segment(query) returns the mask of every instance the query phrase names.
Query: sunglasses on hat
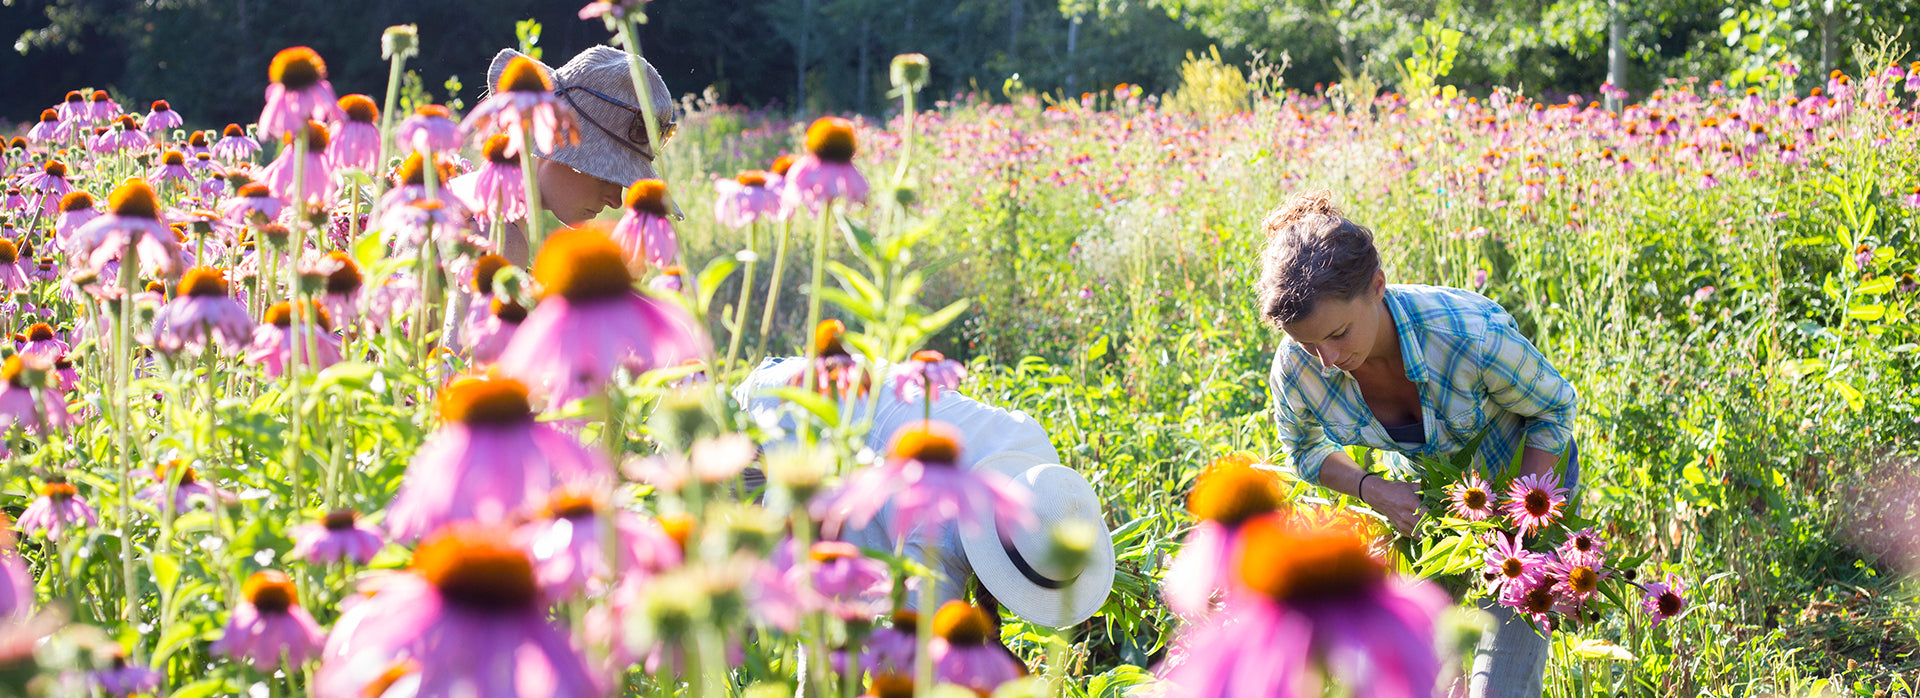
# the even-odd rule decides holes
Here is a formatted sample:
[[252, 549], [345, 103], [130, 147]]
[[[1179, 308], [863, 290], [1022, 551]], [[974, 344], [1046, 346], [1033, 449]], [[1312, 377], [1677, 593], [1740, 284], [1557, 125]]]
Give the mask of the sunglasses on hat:
[[[655, 157], [647, 131], [643, 109], [591, 88], [578, 85], [570, 85], [557, 90], [556, 94], [566, 100], [579, 116], [617, 142], [652, 163]], [[624, 137], [601, 123], [580, 107], [572, 95], [574, 91], [583, 92], [609, 104], [627, 111], [631, 115]], [[662, 141], [670, 139], [676, 131], [677, 124], [669, 113], [660, 125]]]

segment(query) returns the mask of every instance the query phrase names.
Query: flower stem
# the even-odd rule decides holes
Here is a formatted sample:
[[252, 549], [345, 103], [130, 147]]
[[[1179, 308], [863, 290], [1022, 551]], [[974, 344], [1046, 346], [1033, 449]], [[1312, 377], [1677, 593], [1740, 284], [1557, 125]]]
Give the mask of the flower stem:
[[304, 132], [293, 138], [295, 172], [293, 205], [299, 208], [290, 230], [285, 266], [287, 289], [291, 312], [290, 331], [295, 333], [291, 339], [285, 371], [291, 416], [284, 452], [284, 463], [291, 486], [289, 506], [297, 511], [302, 506], [303, 480], [300, 465], [300, 444], [303, 425], [303, 411], [300, 383], [300, 367], [304, 344], [299, 334], [301, 330], [313, 331], [305, 323], [318, 321], [312, 315], [311, 309], [303, 307], [297, 259], [305, 246], [304, 236], [308, 198], [304, 181], [307, 140]]
[[791, 219], [783, 221], [782, 229], [777, 246], [774, 266], [769, 281], [768, 298], [763, 312], [759, 329], [759, 341], [756, 355], [766, 357], [769, 334], [777, 305], [783, 280], [792, 228]]
[[[532, 153], [524, 147], [518, 156], [521, 167], [527, 202], [527, 210], [524, 222], [524, 231], [528, 246], [527, 258], [516, 262], [529, 265], [536, 257], [544, 238], [541, 228], [539, 218], [541, 207]], [[523, 133], [523, 145], [532, 142], [531, 133]]]
[[928, 698], [933, 687], [933, 665], [930, 648], [934, 618], [938, 610], [936, 606], [936, 590], [940, 551], [936, 544], [924, 547], [928, 575], [922, 578], [922, 584], [918, 592], [918, 620], [916, 624], [916, 643], [913, 687], [915, 698]]
[[816, 387], [818, 372], [811, 367], [818, 354], [818, 348], [812, 340], [813, 333], [819, 322], [824, 286], [824, 266], [826, 262], [827, 239], [832, 217], [832, 202], [828, 201], [824, 204], [820, 219], [820, 225], [816, 232], [813, 259], [813, 267], [809, 293], [807, 321], [802, 328], [806, 345], [805, 355], [807, 362], [807, 389], [811, 390]]
[[[389, 80], [383, 108], [380, 114], [381, 120], [380, 131], [381, 135], [379, 155], [376, 167], [385, 169], [388, 155], [388, 140], [391, 136], [392, 112], [396, 104], [406, 56], [406, 51], [395, 51], [390, 60]], [[374, 177], [377, 187], [384, 189], [385, 177]]]
[[130, 390], [132, 362], [129, 338], [134, 295], [138, 285], [138, 250], [136, 246], [139, 233], [130, 236], [121, 259], [119, 278], [122, 288], [114, 352], [116, 399], [112, 402], [118, 413], [114, 421], [116, 447], [119, 452], [120, 541], [122, 557], [122, 572], [125, 595], [122, 620], [132, 626], [138, 616], [138, 598], [135, 575], [135, 557], [132, 526], [133, 517], [131, 472], [135, 456], [130, 437], [131, 401]]
[[646, 79], [642, 65], [642, 53], [634, 23], [635, 18], [644, 18], [644, 10], [636, 2], [631, 12], [635, 16], [620, 19], [617, 28], [619, 39], [628, 52], [628, 65], [631, 79], [638, 97], [648, 138], [648, 142], [653, 154], [652, 163], [657, 175], [663, 182], [666, 178], [660, 161], [665, 152], [660, 136], [658, 115], [655, 114], [651, 81]]
[[758, 260], [756, 248], [758, 227], [757, 221], [749, 230], [748, 250], [750, 258], [743, 273], [743, 279], [739, 295], [725, 362], [718, 371], [722, 373], [732, 370], [744, 329], [744, 324], [751, 296], [751, 292]]

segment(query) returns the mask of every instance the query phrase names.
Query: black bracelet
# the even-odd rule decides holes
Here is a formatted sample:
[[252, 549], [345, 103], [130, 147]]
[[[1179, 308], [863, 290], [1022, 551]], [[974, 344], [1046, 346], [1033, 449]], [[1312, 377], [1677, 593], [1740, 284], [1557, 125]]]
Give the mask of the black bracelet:
[[1362, 478], [1359, 482], [1356, 489], [1356, 496], [1363, 502], [1365, 502], [1364, 495], [1364, 485], [1368, 478], [1378, 476], [1374, 473], [1368, 472]]

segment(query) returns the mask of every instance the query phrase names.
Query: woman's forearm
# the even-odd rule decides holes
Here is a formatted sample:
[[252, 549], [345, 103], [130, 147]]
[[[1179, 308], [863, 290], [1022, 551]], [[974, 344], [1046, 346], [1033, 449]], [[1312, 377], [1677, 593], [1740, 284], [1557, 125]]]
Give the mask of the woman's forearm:
[[1342, 451], [1328, 456], [1322, 463], [1319, 482], [1321, 486], [1351, 497], [1360, 498], [1359, 481], [1365, 476], [1365, 472], [1346, 452]]
[[1522, 453], [1520, 468], [1520, 475], [1533, 475], [1554, 473], [1561, 456], [1548, 451], [1534, 447], [1525, 447]]

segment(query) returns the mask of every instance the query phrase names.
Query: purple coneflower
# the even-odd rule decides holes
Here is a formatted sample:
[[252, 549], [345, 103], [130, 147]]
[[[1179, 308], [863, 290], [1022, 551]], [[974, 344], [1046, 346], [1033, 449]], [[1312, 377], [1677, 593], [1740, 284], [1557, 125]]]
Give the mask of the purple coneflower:
[[441, 530], [424, 542], [414, 555], [411, 572], [384, 581], [376, 593], [345, 612], [333, 628], [317, 685], [321, 696], [358, 696], [397, 661], [408, 660], [419, 675], [418, 695], [543, 696], [570, 698], [601, 695], [603, 690], [564, 632], [548, 620], [547, 605], [540, 593], [532, 560], [524, 550], [512, 544], [512, 532], [469, 523]]
[[513, 337], [528, 314], [524, 307], [509, 299], [493, 298], [485, 302], [485, 316], [467, 327], [468, 348], [476, 365], [483, 365], [495, 363], [510, 344]]
[[677, 264], [679, 257], [678, 240], [670, 220], [666, 199], [666, 185], [662, 180], [648, 179], [634, 182], [625, 191], [625, 212], [613, 228], [611, 236], [626, 253], [629, 269], [636, 272], [649, 268], [663, 268]]
[[446, 107], [439, 105], [425, 105], [417, 108], [414, 114], [403, 119], [396, 129], [393, 143], [410, 148], [411, 153], [450, 152], [457, 150], [461, 144], [460, 124], [452, 119], [451, 113]]
[[198, 266], [187, 272], [179, 283], [175, 298], [162, 307], [155, 316], [152, 343], [155, 348], [167, 353], [198, 352], [212, 340], [229, 351], [238, 352], [249, 345], [254, 324], [245, 307], [230, 295], [230, 287], [223, 270]]
[[151, 110], [144, 121], [142, 129], [150, 133], [159, 132], [183, 125], [184, 119], [178, 112], [171, 110], [169, 102], [163, 100], [157, 100], [151, 104]]
[[90, 120], [86, 95], [78, 91], [69, 91], [65, 96], [63, 102], [56, 106], [59, 118], [65, 121], [79, 121]]
[[500, 523], [531, 502], [539, 502], [554, 488], [575, 483], [586, 483], [610, 477], [611, 471], [596, 453], [585, 448], [571, 436], [547, 424], [535, 422], [526, 385], [511, 379], [460, 378], [446, 386], [439, 405], [443, 424], [416, 453], [388, 513], [387, 524], [396, 540], [413, 541], [446, 524], [468, 520]]
[[356, 263], [348, 253], [336, 250], [328, 253], [309, 266], [310, 270], [325, 277], [323, 291], [318, 302], [328, 313], [330, 318], [344, 327], [352, 327], [360, 315], [360, 304], [364, 279]]
[[606, 543], [601, 531], [600, 514], [604, 505], [595, 496], [579, 489], [565, 488], [554, 492], [536, 517], [519, 530], [534, 560], [536, 579], [549, 599], [573, 598], [593, 587], [631, 579], [644, 580], [680, 564], [683, 555], [679, 545], [656, 521], [621, 509], [612, 512], [618, 555], [618, 568], [609, 568]]
[[[205, 155], [207, 164], [211, 165], [212, 153], [208, 138], [209, 131], [196, 130], [189, 133], [185, 145], [181, 149], [190, 159], [201, 160], [200, 156]], [[197, 170], [204, 167], [190, 163], [190, 167], [194, 167]]]
[[27, 272], [22, 263], [20, 251], [11, 240], [0, 238], [0, 290], [9, 292], [27, 289], [29, 281]]
[[144, 150], [152, 145], [152, 140], [142, 131], [137, 119], [130, 115], [121, 115], [115, 121], [114, 125], [97, 134], [89, 143], [89, 149], [95, 153], [111, 154], [129, 150], [136, 151]]
[[896, 366], [891, 377], [896, 397], [905, 402], [924, 395], [929, 403], [937, 402], [942, 390], [956, 390], [968, 372], [960, 362], [945, 358], [939, 351], [923, 350], [914, 353], [908, 361]]
[[88, 684], [106, 695], [117, 696], [152, 693], [156, 691], [164, 677], [164, 673], [149, 667], [129, 664], [123, 649], [116, 644], [105, 668], [89, 671], [86, 678]]
[[75, 487], [65, 481], [48, 481], [40, 487], [40, 497], [34, 500], [23, 512], [17, 522], [18, 529], [24, 533], [43, 532], [51, 538], [60, 538], [68, 528], [83, 528], [98, 525], [98, 513], [79, 496]]
[[55, 238], [63, 247], [71, 235], [81, 227], [101, 215], [91, 194], [85, 191], [75, 191], [61, 197], [58, 205], [59, 213], [55, 221]]
[[784, 199], [789, 210], [803, 204], [809, 211], [818, 212], [823, 205], [841, 197], [853, 202], [865, 202], [869, 189], [867, 181], [850, 162], [858, 149], [853, 123], [841, 117], [822, 117], [809, 126], [806, 135], [808, 154], [798, 159], [784, 176]]
[[341, 117], [334, 91], [327, 79], [327, 69], [319, 55], [309, 47], [297, 46], [278, 51], [267, 69], [270, 82], [265, 94], [266, 104], [258, 121], [260, 134], [270, 138], [297, 133], [308, 126], [309, 120], [336, 121]]
[[1566, 540], [1559, 546], [1557, 553], [1563, 557], [1577, 554], [1592, 556], [1596, 558], [1603, 557], [1606, 547], [1606, 542], [1596, 530], [1590, 527], [1570, 534]]
[[889, 596], [892, 587], [886, 563], [863, 556], [856, 545], [837, 541], [823, 541], [812, 544], [805, 561], [800, 561], [788, 570], [788, 585], [797, 587], [799, 575], [806, 575], [815, 598], [813, 602], [840, 619], [848, 621], [867, 621], [885, 612], [890, 601]]
[[27, 136], [30, 140], [41, 143], [58, 143], [66, 140], [71, 136], [73, 127], [70, 121], [62, 120], [54, 109], [42, 110], [38, 123], [29, 129]]
[[59, 202], [68, 194], [76, 190], [67, 179], [69, 170], [65, 162], [57, 159], [50, 159], [41, 166], [41, 171], [19, 179], [20, 185], [38, 193], [38, 205], [29, 202], [30, 208], [37, 208], [43, 216], [53, 216], [59, 212]]
[[955, 684], [980, 693], [991, 693], [1002, 684], [1018, 679], [1027, 673], [1025, 667], [998, 643], [998, 629], [983, 611], [963, 601], [948, 601], [933, 617], [933, 639], [927, 648], [933, 659], [935, 676], [938, 682]]
[[1471, 521], [1483, 521], [1498, 513], [1498, 509], [1488, 483], [1476, 473], [1469, 473], [1466, 477], [1448, 489], [1451, 512], [1457, 517]]
[[811, 378], [813, 390], [829, 397], [859, 397], [865, 395], [871, 387], [871, 377], [846, 348], [843, 340], [846, 333], [845, 323], [836, 319], [825, 319], [816, 326], [813, 339], [813, 364], [789, 381], [792, 387], [804, 388]]
[[498, 361], [501, 371], [542, 389], [557, 405], [597, 392], [615, 370], [625, 364], [647, 370], [675, 365], [706, 352], [706, 338], [678, 306], [634, 292], [622, 249], [606, 235], [604, 223], [592, 223], [555, 233], [545, 242], [534, 267], [534, 277], [544, 286], [542, 301], [531, 311]]
[[472, 217], [456, 199], [418, 199], [390, 208], [380, 216], [378, 226], [395, 244], [395, 250], [406, 253], [417, 253], [429, 243], [437, 241], [441, 264], [461, 253], [459, 247], [472, 232]]
[[1031, 494], [995, 472], [960, 468], [961, 446], [957, 429], [944, 423], [929, 421], [910, 423], [894, 434], [886, 463], [856, 472], [839, 491], [820, 501], [822, 526], [830, 537], [835, 537], [844, 525], [865, 526], [883, 506], [892, 503], [895, 530], [904, 534], [915, 531], [937, 531], [946, 521], [955, 521], [963, 531], [978, 531], [986, 517], [995, 517], [1005, 525], [1026, 525], [1032, 518], [1026, 506]]
[[1661, 623], [1679, 615], [1687, 608], [1688, 604], [1685, 598], [1686, 586], [1684, 581], [1669, 572], [1663, 582], [1651, 582], [1644, 586], [1645, 595], [1642, 606], [1653, 619], [1649, 626], [1657, 626]]
[[351, 94], [339, 99], [338, 105], [345, 118], [332, 124], [329, 133], [331, 148], [326, 155], [333, 169], [357, 169], [363, 172], [376, 173], [380, 167], [378, 160], [381, 143], [378, 121], [378, 108], [367, 95]]
[[62, 355], [54, 360], [53, 365], [58, 390], [63, 393], [76, 389], [78, 382], [78, 376], [74, 361], [70, 356]]
[[743, 434], [736, 433], [715, 437], [697, 439], [687, 450], [687, 455], [683, 457], [670, 451], [631, 462], [623, 467], [623, 472], [631, 479], [649, 484], [661, 491], [679, 493], [691, 482], [712, 486], [725, 482], [738, 475], [755, 460], [759, 450], [752, 439]]
[[503, 70], [497, 84], [492, 86], [492, 94], [475, 107], [460, 124], [462, 133], [475, 134], [484, 138], [500, 132], [508, 136], [509, 143], [503, 152], [508, 155], [527, 154], [526, 139], [531, 137], [539, 153], [551, 153], [558, 149], [579, 144], [580, 135], [573, 111], [555, 92], [552, 79], [538, 63], [525, 56], [515, 56]]
[[16, 348], [19, 353], [49, 360], [65, 355], [70, 349], [68, 343], [60, 339], [52, 326], [46, 323], [34, 323], [28, 327], [24, 334], [25, 341], [20, 343]]
[[713, 183], [716, 191], [715, 208], [715, 220], [733, 229], [741, 229], [763, 220], [770, 221], [779, 219], [789, 210], [782, 206], [780, 177], [767, 172], [754, 170], [743, 172], [733, 179], [718, 179]]
[[1597, 593], [1600, 582], [1611, 576], [1611, 572], [1604, 567], [1598, 555], [1577, 553], [1556, 555], [1548, 565], [1548, 575], [1559, 581], [1554, 590], [1564, 605], [1574, 608], [1580, 608]]
[[262, 365], [269, 379], [282, 376], [294, 352], [299, 351], [302, 364], [318, 371], [341, 361], [340, 339], [331, 331], [331, 319], [323, 308], [315, 304], [302, 304], [296, 329], [295, 306], [283, 301], [269, 308], [261, 324], [254, 329], [247, 357], [248, 363]]
[[201, 480], [197, 471], [180, 459], [165, 461], [155, 469], [143, 469], [134, 473], [152, 479], [153, 483], [143, 488], [136, 494], [137, 498], [158, 506], [166, 504], [166, 494], [169, 481], [177, 476], [178, 481], [173, 490], [172, 505], [174, 511], [185, 510], [194, 498], [214, 503], [225, 503], [235, 499], [235, 495]]
[[1553, 482], [1553, 475], [1544, 473], [1524, 476], [1512, 482], [1506, 494], [1505, 513], [1513, 524], [1529, 535], [1559, 519], [1566, 501], [1567, 490]]
[[63, 247], [86, 262], [88, 266], [97, 270], [110, 261], [118, 260], [130, 242], [136, 246], [142, 274], [170, 277], [183, 263], [183, 252], [176, 234], [161, 220], [159, 200], [151, 187], [141, 178], [129, 178], [111, 193], [108, 201], [110, 213], [97, 217], [72, 232], [70, 242]]
[[896, 675], [909, 676], [913, 673], [916, 654], [918, 614], [912, 610], [899, 610], [892, 614], [889, 625], [873, 629], [860, 653], [861, 665], [876, 675]]
[[1188, 497], [1188, 508], [1200, 520], [1187, 535], [1186, 541], [1168, 569], [1162, 589], [1170, 607], [1183, 616], [1197, 618], [1211, 613], [1214, 597], [1231, 587], [1233, 556], [1241, 525], [1254, 518], [1281, 510], [1283, 501], [1273, 476], [1255, 467], [1255, 457], [1245, 453], [1236, 453], [1215, 460], [1197, 479]]
[[242, 586], [244, 598], [233, 610], [222, 637], [209, 648], [213, 653], [241, 660], [258, 671], [272, 671], [284, 656], [289, 669], [296, 669], [320, 653], [324, 634], [310, 614], [298, 604], [296, 586], [286, 574], [272, 569], [253, 573]]
[[215, 156], [229, 162], [237, 162], [249, 160], [262, 149], [260, 144], [237, 124], [230, 123], [224, 127], [221, 138], [210, 147], [210, 152]]
[[1562, 607], [1560, 598], [1555, 590], [1560, 581], [1552, 577], [1544, 576], [1529, 584], [1514, 584], [1503, 589], [1499, 601], [1544, 630], [1552, 627], [1552, 613]]
[[260, 183], [250, 183], [239, 187], [234, 197], [221, 204], [221, 216], [235, 227], [251, 224], [262, 224], [277, 220], [286, 203], [275, 197], [267, 185]]
[[86, 115], [91, 121], [102, 122], [112, 120], [121, 115], [122, 109], [105, 90], [94, 90], [90, 95], [86, 109]]
[[518, 155], [509, 155], [505, 152], [509, 142], [506, 135], [497, 134], [488, 138], [482, 148], [483, 161], [475, 172], [455, 178], [450, 186], [466, 199], [467, 204], [484, 219], [501, 221], [520, 220], [525, 218], [527, 211], [524, 179]]
[[[260, 180], [279, 199], [290, 204], [302, 199], [310, 203], [329, 205], [334, 199], [334, 187], [326, 154], [329, 143], [328, 132], [320, 123], [309, 121], [304, 132], [307, 146], [303, 161], [296, 165], [294, 158], [297, 149], [292, 146], [290, 137], [277, 158], [259, 171]], [[295, 167], [300, 167], [300, 192], [293, 191], [296, 177]]]
[[63, 429], [73, 420], [59, 392], [49, 388], [47, 379], [52, 360], [33, 355], [16, 354], [7, 358], [0, 366], [0, 433], [17, 425], [30, 433], [45, 434], [51, 429]]
[[298, 526], [290, 532], [296, 542], [289, 557], [325, 564], [347, 561], [363, 565], [368, 563], [384, 546], [380, 531], [361, 522], [358, 513], [350, 509], [340, 509], [328, 513], [322, 520]]
[[[35, 600], [34, 581], [16, 547], [16, 542], [10, 532], [0, 530], [0, 620], [20, 621], [32, 615]], [[0, 516], [0, 529], [5, 527], [5, 516]]]
[[1189, 658], [1165, 676], [1181, 695], [1239, 698], [1300, 696], [1304, 677], [1317, 664], [1358, 696], [1426, 696], [1433, 690], [1441, 665], [1434, 644], [1436, 618], [1451, 604], [1445, 593], [1429, 583], [1391, 575], [1385, 565], [1371, 554], [1368, 541], [1349, 523], [1303, 529], [1280, 515], [1266, 515], [1245, 523], [1235, 557], [1236, 583], [1223, 612], [1212, 615], [1182, 641]]
[[1517, 535], [1502, 531], [1489, 532], [1486, 541], [1490, 545], [1484, 556], [1485, 567], [1483, 572], [1499, 590], [1529, 588], [1543, 577], [1549, 563], [1544, 555], [1524, 550]]

